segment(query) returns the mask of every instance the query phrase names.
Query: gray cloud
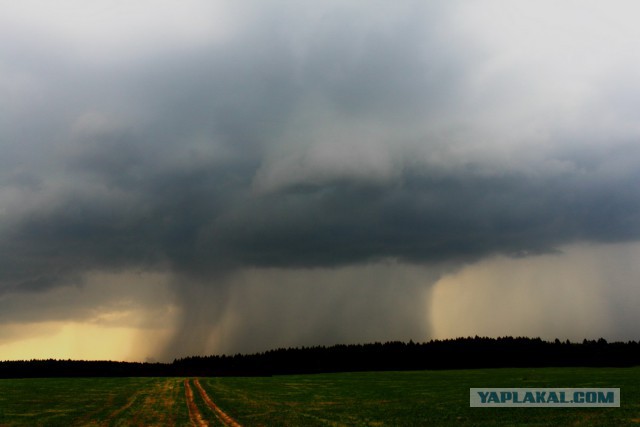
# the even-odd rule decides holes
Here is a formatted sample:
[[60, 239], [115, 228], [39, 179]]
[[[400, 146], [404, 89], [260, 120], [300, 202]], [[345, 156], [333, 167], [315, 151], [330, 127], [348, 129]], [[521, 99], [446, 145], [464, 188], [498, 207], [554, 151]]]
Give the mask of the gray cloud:
[[0, 99], [0, 293], [43, 291], [79, 281], [88, 271], [154, 270], [176, 274], [177, 290], [190, 281], [225, 286], [227, 273], [250, 268], [308, 269], [344, 267], [391, 260], [417, 264], [466, 263], [496, 254], [516, 256], [553, 251], [570, 242], [617, 242], [637, 240], [640, 230], [640, 179], [635, 78], [625, 70], [640, 66], [623, 51], [597, 51], [613, 65], [605, 73], [578, 48], [574, 52], [582, 71], [571, 79], [572, 64], [552, 62], [558, 52], [542, 39], [536, 51], [512, 53], [511, 41], [488, 38], [491, 21], [474, 21], [462, 4], [329, 4], [308, 9], [281, 1], [263, 7], [248, 2], [237, 10], [254, 10], [242, 20], [232, 19], [222, 41], [184, 39], [163, 49], [140, 48], [137, 56], [109, 48], [101, 62], [82, 48], [65, 50], [63, 39], [46, 40], [14, 25], [0, 44], [0, 88], [8, 96]]

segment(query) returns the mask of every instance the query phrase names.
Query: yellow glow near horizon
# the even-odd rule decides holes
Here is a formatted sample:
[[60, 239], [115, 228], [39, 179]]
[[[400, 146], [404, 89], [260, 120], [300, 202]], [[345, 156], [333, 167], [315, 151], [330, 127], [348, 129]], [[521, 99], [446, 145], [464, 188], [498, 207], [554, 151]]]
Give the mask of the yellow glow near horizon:
[[0, 323], [0, 360], [61, 359], [90, 360], [144, 361], [150, 358], [156, 358], [171, 335], [179, 310], [172, 302], [168, 282], [168, 276], [164, 274], [132, 271], [123, 271], [115, 273], [95, 272], [87, 274], [83, 286], [62, 286], [40, 293], [21, 293], [4, 296], [15, 309], [12, 322]]
[[7, 327], [12, 335], [22, 337], [0, 342], [0, 360], [60, 359], [89, 360], [144, 361], [152, 355], [149, 351], [155, 344], [164, 342], [169, 334], [168, 330], [144, 330], [131, 327], [113, 326], [103, 326], [98, 324], [71, 322], [43, 322], [31, 324], [15, 324]]

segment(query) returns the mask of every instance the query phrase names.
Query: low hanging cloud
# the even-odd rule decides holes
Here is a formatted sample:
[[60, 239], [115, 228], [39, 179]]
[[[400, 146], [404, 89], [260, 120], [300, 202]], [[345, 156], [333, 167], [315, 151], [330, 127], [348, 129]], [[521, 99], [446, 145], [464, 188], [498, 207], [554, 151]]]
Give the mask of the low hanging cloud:
[[[292, 1], [217, 3], [215, 8], [195, 0], [157, 12], [105, 1], [90, 6], [67, 0], [69, 26], [62, 28], [41, 9], [8, 5], [0, 36], [0, 213], [0, 296], [51, 291], [63, 286], [81, 286], [89, 272], [144, 271], [172, 275], [177, 301], [183, 303], [187, 330], [200, 323], [213, 328], [230, 308], [220, 301], [212, 305], [216, 315], [185, 314], [201, 292], [221, 301], [243, 292], [237, 282], [246, 271], [281, 271], [284, 277], [307, 277], [330, 295], [331, 281], [317, 271], [344, 271], [369, 265], [428, 265], [435, 272], [498, 255], [513, 257], [554, 253], [564, 245], [581, 242], [606, 243], [637, 241], [640, 231], [640, 160], [637, 73], [640, 61], [625, 47], [640, 36], [628, 16], [633, 3], [617, 2], [605, 11], [594, 1], [583, 5], [513, 2], [507, 6], [488, 1], [472, 5], [461, 2], [339, 3], [304, 5]], [[373, 306], [387, 299], [386, 288], [372, 285]], [[99, 26], [89, 25], [101, 7], [109, 11]], [[247, 318], [241, 331], [252, 330], [256, 318]], [[423, 295], [409, 284], [406, 295]], [[259, 294], [255, 276], [250, 289]], [[359, 300], [356, 290], [345, 299]], [[383, 318], [400, 309], [397, 303]]]

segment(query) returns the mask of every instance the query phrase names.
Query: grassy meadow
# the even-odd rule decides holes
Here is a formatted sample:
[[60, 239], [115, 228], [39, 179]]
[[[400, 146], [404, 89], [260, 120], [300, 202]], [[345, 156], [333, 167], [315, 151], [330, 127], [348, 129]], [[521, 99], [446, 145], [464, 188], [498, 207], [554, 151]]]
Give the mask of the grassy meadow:
[[46, 379], [8, 379], [0, 380], [0, 426], [88, 426], [111, 425], [149, 425], [186, 426], [190, 425], [182, 380], [178, 378], [48, 378]]
[[[516, 425], [539, 426], [553, 425], [608, 426], [640, 425], [640, 368], [544, 368], [540, 369], [500, 369], [437, 371], [348, 373], [263, 377], [200, 378], [200, 383], [207, 394], [221, 410], [242, 425], [251, 426], [387, 426]], [[78, 379], [42, 379], [0, 380], [0, 426], [99, 426], [140, 425], [174, 426], [193, 425], [185, 397], [184, 378], [82, 378]], [[621, 387], [621, 408], [469, 408], [469, 387]], [[193, 398], [201, 419], [212, 425], [224, 425], [197, 390], [192, 379]]]

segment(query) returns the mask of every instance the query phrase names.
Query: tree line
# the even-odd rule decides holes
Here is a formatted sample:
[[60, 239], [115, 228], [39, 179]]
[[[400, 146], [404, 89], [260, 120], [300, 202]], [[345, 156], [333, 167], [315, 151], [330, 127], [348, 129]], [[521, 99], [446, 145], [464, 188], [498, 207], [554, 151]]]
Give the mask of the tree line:
[[258, 376], [339, 372], [408, 370], [468, 369], [518, 367], [624, 367], [640, 365], [640, 343], [635, 341], [609, 343], [603, 339], [575, 343], [557, 340], [551, 342], [537, 338], [513, 337], [489, 338], [473, 337], [415, 343], [395, 342], [273, 349], [265, 352], [250, 354], [196, 356], [177, 359], [170, 363], [155, 363], [67, 360], [29, 360], [0, 362], [0, 378], [83, 377], [174, 376]]

